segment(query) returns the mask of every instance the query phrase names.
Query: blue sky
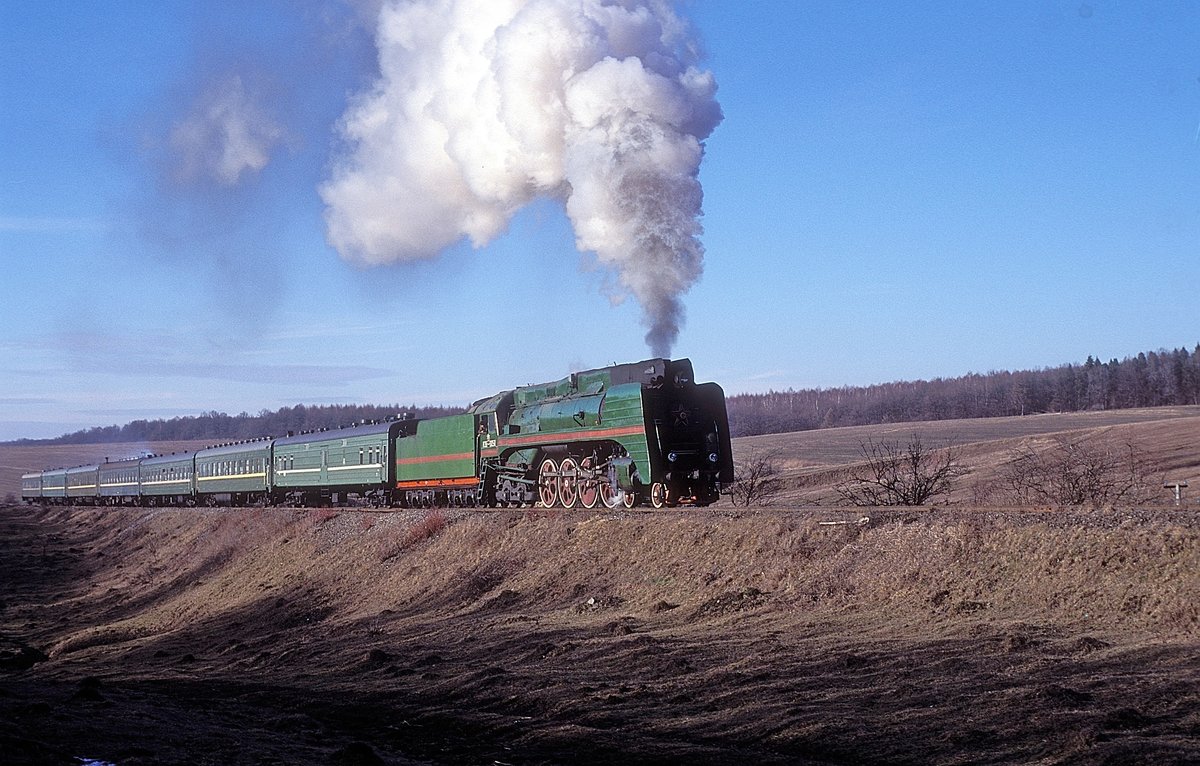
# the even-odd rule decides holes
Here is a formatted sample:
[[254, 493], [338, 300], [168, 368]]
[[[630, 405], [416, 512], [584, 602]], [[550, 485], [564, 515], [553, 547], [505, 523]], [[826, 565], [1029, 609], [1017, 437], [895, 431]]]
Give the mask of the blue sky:
[[[322, 190], [346, 148], [338, 124], [379, 76], [373, 2], [120, 2], [0, 3], [0, 318], [0, 439], [52, 436], [82, 427], [219, 410], [234, 413], [305, 403], [462, 404], [513, 385], [550, 380], [577, 369], [649, 357], [642, 312], [635, 298], [612, 304], [616, 276], [591, 253], [580, 253], [560, 197], [542, 196], [527, 204], [483, 247], [459, 240], [435, 258], [376, 266], [355, 265], [328, 243]], [[703, 54], [695, 64], [714, 78], [723, 119], [705, 140], [702, 166], [704, 272], [681, 298], [687, 315], [671, 355], [692, 357], [699, 378], [721, 382], [727, 393], [879, 382], [1044, 366], [1200, 343], [1200, 6], [1193, 3], [1051, 2], [904, 4], [693, 0], [678, 6]], [[208, 134], [187, 127], [228, 106], [248, 115], [245, 151], [213, 158]]]

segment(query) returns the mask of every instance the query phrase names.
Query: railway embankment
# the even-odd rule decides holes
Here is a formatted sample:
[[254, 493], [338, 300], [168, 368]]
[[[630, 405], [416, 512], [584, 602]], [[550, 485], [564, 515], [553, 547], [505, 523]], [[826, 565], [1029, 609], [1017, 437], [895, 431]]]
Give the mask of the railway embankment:
[[0, 514], [0, 746], [31, 764], [84, 756], [121, 764], [202, 762], [407, 763], [526, 763], [659, 761], [829, 763], [1196, 762], [1200, 743], [1200, 512], [1171, 510], [795, 509], [755, 513], [721, 509], [646, 512], [420, 511], [365, 513], [334, 509], [10, 509]]

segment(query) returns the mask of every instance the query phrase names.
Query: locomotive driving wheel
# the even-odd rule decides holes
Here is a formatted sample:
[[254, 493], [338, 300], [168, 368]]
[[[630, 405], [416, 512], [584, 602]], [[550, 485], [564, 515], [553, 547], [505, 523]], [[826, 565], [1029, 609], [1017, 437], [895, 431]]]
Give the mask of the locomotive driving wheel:
[[574, 508], [579, 498], [579, 474], [578, 465], [573, 458], [567, 457], [562, 460], [559, 466], [559, 500], [564, 508]]
[[538, 476], [538, 497], [543, 507], [549, 508], [554, 506], [558, 499], [559, 490], [558, 473], [558, 466], [553, 459], [547, 458], [541, 463]]
[[584, 508], [591, 509], [595, 507], [600, 498], [601, 492], [600, 480], [593, 474], [594, 459], [589, 455], [580, 461], [580, 477], [578, 485], [579, 502]]

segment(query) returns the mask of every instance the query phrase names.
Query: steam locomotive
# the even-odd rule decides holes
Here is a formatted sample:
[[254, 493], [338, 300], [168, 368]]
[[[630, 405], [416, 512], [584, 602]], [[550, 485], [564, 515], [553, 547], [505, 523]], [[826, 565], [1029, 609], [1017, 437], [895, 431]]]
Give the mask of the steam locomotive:
[[269, 505], [320, 506], [356, 503], [382, 507], [592, 507], [709, 505], [734, 478], [725, 397], [717, 383], [695, 383], [691, 361], [658, 358], [575, 373], [554, 382], [515, 388], [475, 402], [462, 414], [421, 420], [406, 418], [215, 446], [203, 450], [23, 474], [22, 499], [30, 503], [82, 505]]

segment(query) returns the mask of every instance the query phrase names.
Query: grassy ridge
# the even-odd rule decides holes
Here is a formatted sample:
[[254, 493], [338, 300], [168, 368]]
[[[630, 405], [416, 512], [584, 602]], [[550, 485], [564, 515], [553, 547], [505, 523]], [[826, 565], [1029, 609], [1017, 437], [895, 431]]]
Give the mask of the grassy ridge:
[[[0, 517], [0, 576], [12, 583], [0, 629], [49, 656], [22, 676], [0, 679], [0, 743], [58, 743], [102, 758], [132, 744], [169, 763], [222, 746], [251, 761], [328, 762], [330, 752], [349, 742], [367, 743], [386, 763], [420, 755], [446, 762], [487, 762], [515, 752], [532, 762], [565, 762], [585, 751], [592, 762], [1087, 763], [1128, 761], [1182, 763], [1200, 750], [1200, 666], [1195, 661], [1200, 622], [1200, 516], [1186, 512], [878, 511], [861, 523], [858, 514], [817, 509], [766, 515], [713, 510], [607, 514], [498, 511], [490, 514], [363, 513], [285, 510], [7, 510]], [[105, 707], [63, 702], [81, 677], [104, 680], [77, 692], [103, 696]], [[38, 705], [54, 714], [37, 718], [20, 712]]]

